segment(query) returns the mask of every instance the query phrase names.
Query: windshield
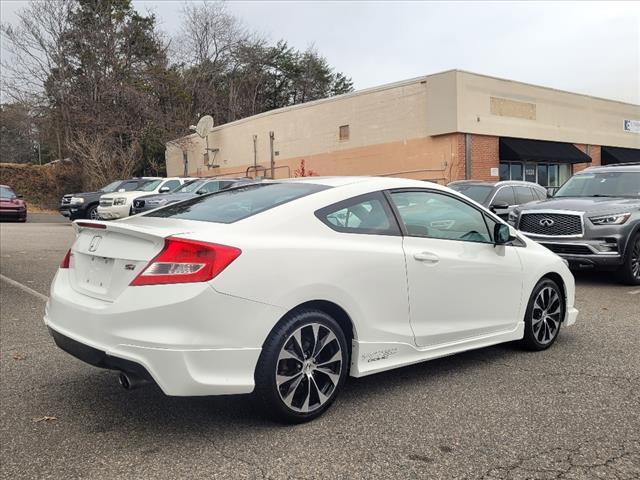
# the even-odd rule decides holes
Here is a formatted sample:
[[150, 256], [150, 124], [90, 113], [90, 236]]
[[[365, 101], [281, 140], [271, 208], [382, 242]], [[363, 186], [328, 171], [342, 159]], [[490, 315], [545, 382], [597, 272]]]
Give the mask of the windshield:
[[100, 189], [99, 192], [110, 193], [115, 191], [116, 189], [122, 182], [121, 180], [117, 180]]
[[595, 196], [614, 197], [632, 197], [636, 198], [640, 197], [640, 172], [604, 172], [600, 173], [588, 173], [576, 175], [567, 181], [553, 197], [591, 197]]
[[453, 184], [448, 187], [466, 196], [479, 203], [483, 204], [487, 199], [494, 187], [490, 185], [457, 184]]
[[200, 186], [204, 183], [204, 180], [192, 180], [182, 185], [173, 191], [172, 193], [189, 193], [197, 191]]
[[263, 184], [253, 184], [225, 190], [168, 206], [159, 210], [148, 213], [148, 217], [156, 217], [203, 221], [219, 223], [232, 223], [302, 197], [329, 188], [321, 185], [305, 183], [265, 183]]
[[15, 198], [16, 196], [14, 192], [8, 187], [0, 187], [0, 198]]
[[147, 192], [155, 190], [158, 185], [162, 182], [162, 179], [157, 179], [159, 180], [154, 180], [144, 184], [144, 185], [137, 189], [140, 191], [144, 191]]

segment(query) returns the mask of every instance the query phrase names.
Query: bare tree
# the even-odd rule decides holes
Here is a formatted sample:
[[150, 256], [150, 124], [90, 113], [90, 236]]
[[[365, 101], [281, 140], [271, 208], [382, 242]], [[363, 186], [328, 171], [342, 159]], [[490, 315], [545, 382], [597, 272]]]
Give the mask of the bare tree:
[[127, 146], [114, 142], [112, 134], [101, 132], [90, 134], [78, 133], [70, 143], [70, 148], [74, 155], [80, 162], [85, 188], [92, 188], [96, 189], [116, 179], [123, 179], [131, 177], [136, 170], [139, 153], [138, 145], [134, 143]]

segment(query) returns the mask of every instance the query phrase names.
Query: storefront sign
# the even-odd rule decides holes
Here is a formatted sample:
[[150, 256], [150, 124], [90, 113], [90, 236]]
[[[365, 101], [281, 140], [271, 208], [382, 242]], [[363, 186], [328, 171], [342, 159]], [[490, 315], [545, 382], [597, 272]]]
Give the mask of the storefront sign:
[[623, 122], [623, 127], [624, 131], [634, 133], [639, 133], [640, 135], [640, 120], [633, 120], [625, 119]]

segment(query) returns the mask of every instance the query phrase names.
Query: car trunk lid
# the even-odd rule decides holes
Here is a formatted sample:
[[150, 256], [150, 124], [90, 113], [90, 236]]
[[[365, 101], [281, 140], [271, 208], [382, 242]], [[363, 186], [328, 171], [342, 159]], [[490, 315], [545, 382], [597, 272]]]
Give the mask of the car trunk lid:
[[90, 222], [76, 222], [77, 237], [72, 249], [72, 262], [69, 271], [71, 287], [79, 293], [95, 298], [107, 301], [114, 301], [129, 285], [132, 281], [159, 252], [163, 249], [166, 237], [187, 232], [182, 225], [152, 226], [143, 226], [121, 222], [113, 223], [94, 221]]

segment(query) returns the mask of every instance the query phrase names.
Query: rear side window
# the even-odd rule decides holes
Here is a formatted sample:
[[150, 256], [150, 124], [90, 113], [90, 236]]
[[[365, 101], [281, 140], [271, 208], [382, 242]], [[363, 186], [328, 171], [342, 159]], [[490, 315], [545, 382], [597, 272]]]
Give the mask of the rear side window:
[[232, 223], [265, 211], [291, 201], [330, 188], [326, 186], [307, 183], [260, 183], [225, 190], [168, 206], [164, 208], [146, 214], [146, 216], [155, 217], [202, 221], [218, 223]]
[[382, 193], [377, 193], [361, 195], [335, 204], [317, 211], [316, 215], [321, 221], [334, 230], [345, 233], [396, 235], [400, 234], [399, 228], [387, 201]]

